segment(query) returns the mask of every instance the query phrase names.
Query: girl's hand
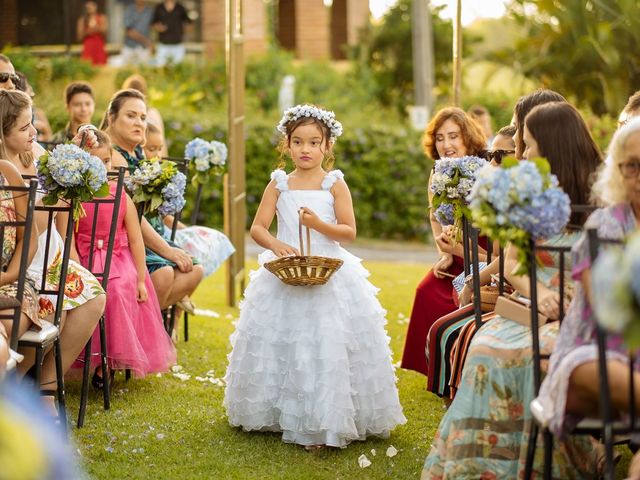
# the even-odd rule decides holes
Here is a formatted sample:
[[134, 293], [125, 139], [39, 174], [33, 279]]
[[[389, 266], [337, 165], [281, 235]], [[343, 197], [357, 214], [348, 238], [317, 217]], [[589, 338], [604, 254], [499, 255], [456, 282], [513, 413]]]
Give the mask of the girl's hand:
[[470, 286], [465, 284], [463, 288], [458, 295], [459, 302], [459, 306], [462, 307], [468, 305], [471, 301], [472, 292], [472, 288], [468, 287]]
[[303, 212], [301, 220], [303, 225], [314, 229], [322, 221], [315, 212], [310, 209], [306, 207], [303, 207], [299, 210]]
[[453, 265], [453, 255], [445, 253], [440, 258], [433, 267], [433, 271], [436, 278], [445, 278], [451, 275], [445, 275], [441, 272], [445, 272]]
[[137, 301], [140, 303], [146, 302], [148, 298], [148, 294], [145, 283], [144, 281], [139, 281], [137, 284]]
[[299, 256], [300, 254], [298, 250], [291, 246], [285, 243], [278, 240], [275, 240], [271, 248], [275, 255], [279, 257], [292, 256]]

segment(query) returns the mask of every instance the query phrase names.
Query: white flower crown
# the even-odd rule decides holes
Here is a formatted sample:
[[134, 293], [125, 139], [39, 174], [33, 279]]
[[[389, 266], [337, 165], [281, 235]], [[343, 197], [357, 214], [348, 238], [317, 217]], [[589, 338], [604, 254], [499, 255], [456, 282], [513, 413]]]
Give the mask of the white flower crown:
[[329, 141], [334, 144], [336, 140], [343, 132], [341, 123], [335, 119], [335, 115], [334, 112], [325, 110], [312, 105], [305, 104], [301, 104], [286, 110], [276, 129], [286, 136], [287, 132], [286, 125], [303, 117], [312, 117], [324, 123], [330, 129], [330, 136]]

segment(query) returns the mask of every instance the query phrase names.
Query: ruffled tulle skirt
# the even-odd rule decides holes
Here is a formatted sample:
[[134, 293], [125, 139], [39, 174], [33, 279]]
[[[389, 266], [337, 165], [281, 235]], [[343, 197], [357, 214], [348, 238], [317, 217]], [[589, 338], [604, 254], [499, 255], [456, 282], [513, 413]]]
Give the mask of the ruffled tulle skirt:
[[[386, 438], [395, 426], [406, 422], [399, 402], [388, 337], [385, 331], [385, 312], [376, 297], [377, 290], [367, 279], [369, 274], [357, 258], [338, 247], [326, 247], [324, 251], [316, 249], [315, 254], [343, 258], [344, 264], [325, 285], [310, 287], [287, 286], [262, 267], [251, 273], [236, 330], [231, 337], [233, 349], [229, 356], [224, 404], [231, 424], [247, 430], [281, 431], [283, 441], [305, 445], [324, 444], [341, 448], [354, 440], [364, 440], [369, 434]], [[270, 251], [260, 255], [260, 264], [276, 258]]]

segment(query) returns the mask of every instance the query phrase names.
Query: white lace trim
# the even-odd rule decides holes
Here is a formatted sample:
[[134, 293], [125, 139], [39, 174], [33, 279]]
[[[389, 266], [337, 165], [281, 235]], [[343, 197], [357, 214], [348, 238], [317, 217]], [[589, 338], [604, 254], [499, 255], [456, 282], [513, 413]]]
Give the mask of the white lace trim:
[[285, 171], [281, 169], [276, 169], [271, 174], [271, 180], [276, 181], [276, 189], [282, 192], [289, 190], [288, 183], [288, 176]]
[[333, 170], [329, 172], [324, 178], [321, 185], [323, 190], [329, 190], [338, 180], [342, 180], [345, 176], [341, 170]]

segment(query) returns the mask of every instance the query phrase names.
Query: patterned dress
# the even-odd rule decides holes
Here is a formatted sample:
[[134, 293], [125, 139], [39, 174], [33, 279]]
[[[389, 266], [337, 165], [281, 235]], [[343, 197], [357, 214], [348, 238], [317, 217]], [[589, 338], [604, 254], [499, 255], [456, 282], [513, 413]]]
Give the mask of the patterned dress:
[[[38, 316], [38, 297], [33, 285], [30, 281], [26, 281], [24, 291], [21, 311], [36, 325], [40, 327], [41, 321]], [[2, 266], [3, 272], [13, 257], [16, 247], [16, 227], [7, 227], [4, 233], [1, 256]], [[16, 213], [12, 194], [10, 191], [0, 190], [0, 221], [16, 221]], [[17, 281], [10, 284], [5, 284], [0, 286], [0, 295], [15, 297], [17, 292]], [[0, 183], [6, 185], [7, 183], [4, 177], [0, 173]]]
[[[529, 405], [533, 397], [533, 381], [531, 335], [530, 328], [500, 316], [496, 316], [481, 327], [471, 342], [458, 391], [448, 411], [442, 419], [423, 469], [422, 479], [495, 479], [499, 478], [510, 479], [522, 478], [526, 455], [531, 418]], [[560, 443], [554, 451], [553, 478], [572, 479], [593, 478], [601, 453], [587, 437], [577, 437]], [[545, 254], [541, 259], [544, 266], [538, 269], [538, 280], [550, 288], [557, 288], [559, 257]], [[559, 328], [558, 322], [550, 322], [539, 328], [541, 352], [549, 354], [553, 349]], [[577, 235], [562, 235], [547, 243], [558, 245], [573, 245]], [[541, 472], [542, 448], [537, 448], [534, 466], [536, 471]]]
[[[56, 228], [52, 228], [49, 243], [49, 250], [46, 269], [44, 265], [47, 239], [47, 229], [40, 233], [38, 240], [38, 245], [36, 253], [27, 272], [28, 277], [40, 291], [44, 289], [57, 289], [61, 278], [62, 259], [64, 248], [64, 240]], [[105, 293], [99, 281], [87, 270], [78, 263], [70, 259], [69, 261], [64, 289], [63, 310], [71, 310], [84, 304], [96, 297]], [[55, 295], [43, 294], [39, 296], [39, 310], [38, 314], [40, 318], [48, 317], [54, 313], [57, 299]], [[38, 193], [38, 198], [43, 194]]]
[[[556, 347], [550, 361], [549, 373], [542, 384], [538, 400], [543, 405], [552, 433], [562, 436], [576, 425], [580, 418], [566, 413], [566, 402], [570, 376], [579, 365], [598, 360], [595, 329], [596, 323], [591, 308], [585, 297], [580, 280], [582, 273], [591, 267], [587, 236], [583, 235], [573, 248], [573, 277], [576, 282], [576, 295], [562, 325]], [[599, 237], [613, 239], [622, 239], [637, 228], [634, 214], [629, 204], [620, 204], [615, 206], [594, 211], [587, 221], [586, 226], [597, 228]], [[607, 340], [608, 357], [625, 363], [629, 360], [620, 335], [608, 335]]]

